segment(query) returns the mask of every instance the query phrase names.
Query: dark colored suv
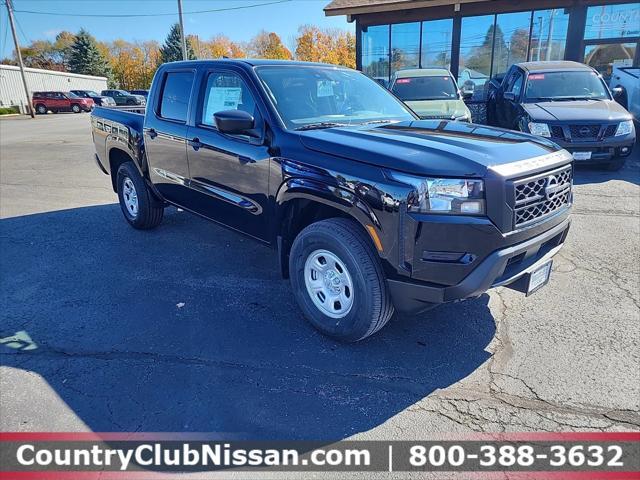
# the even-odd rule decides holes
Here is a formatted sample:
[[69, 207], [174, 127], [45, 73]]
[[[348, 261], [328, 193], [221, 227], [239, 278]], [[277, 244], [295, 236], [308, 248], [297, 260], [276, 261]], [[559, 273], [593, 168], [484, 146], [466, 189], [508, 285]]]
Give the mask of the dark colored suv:
[[117, 105], [128, 105], [130, 106], [143, 105], [147, 104], [143, 97], [136, 96], [124, 90], [103, 90], [100, 95], [109, 97], [113, 99]]
[[606, 163], [611, 170], [619, 170], [624, 164], [627, 156], [631, 153], [635, 140], [635, 132], [632, 115], [617, 102], [599, 73], [591, 67], [575, 62], [564, 61], [560, 62], [529, 62], [516, 64], [511, 67], [499, 84], [493, 84], [494, 90], [489, 93], [487, 109], [488, 122], [492, 125], [518, 130], [549, 138], [573, 154], [574, 160], [580, 163]]
[[63, 111], [71, 111], [75, 113], [79, 113], [83, 111], [90, 112], [94, 105], [94, 101], [89, 98], [82, 98], [70, 92], [56, 91], [47, 91], [45, 92], [34, 92], [32, 98], [32, 103], [35, 109], [38, 114], [45, 114], [49, 111], [56, 113]]
[[71, 92], [79, 97], [84, 98], [88, 98], [92, 99], [97, 106], [114, 106], [116, 105], [115, 101], [111, 98], [106, 96], [100, 96], [97, 92], [90, 90], [71, 90]]

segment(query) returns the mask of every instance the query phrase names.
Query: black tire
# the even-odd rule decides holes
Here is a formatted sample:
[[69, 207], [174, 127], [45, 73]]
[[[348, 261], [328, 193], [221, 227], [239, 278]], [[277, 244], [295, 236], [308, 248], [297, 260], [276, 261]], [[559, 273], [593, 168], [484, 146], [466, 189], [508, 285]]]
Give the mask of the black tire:
[[36, 113], [42, 115], [46, 114], [48, 110], [46, 106], [43, 104], [37, 104], [35, 107]]
[[[116, 182], [119, 201], [123, 214], [130, 225], [137, 229], [151, 229], [157, 227], [163, 219], [164, 207], [161, 202], [157, 200], [147, 186], [144, 180], [132, 162], [125, 162], [118, 169]], [[125, 197], [130, 198], [125, 187], [126, 180], [130, 180], [134, 187], [137, 201], [136, 203], [137, 207], [136, 212], [131, 211], [127, 204]]]
[[78, 104], [73, 104], [71, 107], [72, 112], [75, 113], [81, 113], [82, 109], [81, 108]]
[[612, 161], [607, 164], [607, 170], [612, 171], [617, 171], [621, 170], [624, 166], [626, 162], [626, 157], [615, 157]]
[[[341, 218], [333, 218], [312, 224], [303, 229], [295, 239], [290, 253], [289, 270], [294, 295], [306, 319], [322, 333], [343, 342], [356, 342], [372, 335], [382, 328], [393, 315], [394, 309], [388, 290], [380, 261], [370, 239], [360, 225], [352, 220]], [[338, 257], [345, 264], [353, 284], [353, 305], [343, 318], [333, 318], [327, 315], [314, 304], [305, 282], [305, 262], [317, 250], [325, 250]]]

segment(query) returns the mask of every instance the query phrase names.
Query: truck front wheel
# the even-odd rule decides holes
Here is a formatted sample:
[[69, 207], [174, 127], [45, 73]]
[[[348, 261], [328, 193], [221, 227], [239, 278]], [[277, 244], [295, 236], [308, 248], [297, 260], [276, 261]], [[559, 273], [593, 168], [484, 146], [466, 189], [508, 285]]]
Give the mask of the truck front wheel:
[[344, 342], [357, 342], [377, 332], [389, 321], [394, 311], [378, 256], [365, 232], [355, 221], [342, 218], [334, 218], [313, 223], [301, 231], [294, 241], [290, 255], [289, 269], [294, 295], [306, 319], [322, 333]]
[[131, 226], [137, 229], [153, 229], [161, 223], [163, 216], [164, 208], [161, 203], [156, 200], [146, 185], [144, 180], [132, 162], [125, 162], [119, 168], [117, 174], [117, 189], [120, 205], [125, 218]]

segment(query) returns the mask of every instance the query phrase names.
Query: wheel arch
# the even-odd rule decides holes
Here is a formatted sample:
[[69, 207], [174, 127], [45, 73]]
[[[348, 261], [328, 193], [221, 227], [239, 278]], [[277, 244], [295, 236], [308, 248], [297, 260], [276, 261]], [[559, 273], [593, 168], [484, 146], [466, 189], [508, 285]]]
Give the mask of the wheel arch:
[[110, 175], [113, 189], [115, 193], [117, 190], [116, 180], [119, 167], [124, 163], [129, 161], [133, 163], [139, 171], [140, 175], [144, 177], [143, 173], [138, 163], [129, 152], [117, 147], [112, 147], [108, 149], [108, 158], [110, 170]]
[[355, 194], [338, 186], [331, 186], [322, 182], [306, 179], [290, 179], [282, 185], [276, 197], [275, 236], [277, 243], [280, 268], [283, 278], [288, 278], [289, 253], [294, 240], [300, 231], [312, 223], [331, 218], [344, 218], [351, 219], [362, 228], [374, 249], [378, 249], [369, 229], [379, 232], [380, 224], [374, 212]]

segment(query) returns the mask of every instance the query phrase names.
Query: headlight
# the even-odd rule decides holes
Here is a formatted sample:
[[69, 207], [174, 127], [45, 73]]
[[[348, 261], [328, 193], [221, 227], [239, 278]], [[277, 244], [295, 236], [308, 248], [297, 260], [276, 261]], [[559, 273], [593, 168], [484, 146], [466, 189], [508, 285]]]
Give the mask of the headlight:
[[621, 136], [630, 134], [633, 130], [633, 121], [631, 120], [628, 120], [620, 122], [615, 133], [615, 136]]
[[528, 125], [530, 133], [536, 135], [546, 137], [551, 137], [550, 131], [548, 125], [544, 123], [529, 122]]
[[414, 190], [408, 195], [407, 202], [408, 211], [419, 213], [455, 214], [462, 215], [483, 215], [485, 212], [484, 185], [482, 180], [474, 179], [428, 178], [415, 177], [410, 175], [388, 172], [392, 179], [413, 186]]

